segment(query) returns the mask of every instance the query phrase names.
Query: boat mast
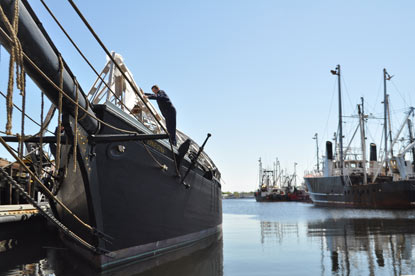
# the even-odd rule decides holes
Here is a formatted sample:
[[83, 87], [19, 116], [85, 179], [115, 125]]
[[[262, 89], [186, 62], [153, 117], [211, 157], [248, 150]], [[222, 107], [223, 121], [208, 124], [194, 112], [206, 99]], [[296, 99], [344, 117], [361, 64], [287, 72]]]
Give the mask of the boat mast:
[[294, 163], [294, 187], [297, 187], [297, 179], [296, 170], [296, 166], [299, 164], [295, 162]]
[[343, 153], [343, 138], [342, 119], [342, 111], [341, 92], [341, 70], [340, 65], [337, 65], [337, 66], [335, 70], [331, 70], [332, 75], [337, 75], [338, 79], [338, 95], [339, 115], [339, 138], [340, 156], [340, 165], [341, 175], [343, 175], [344, 160]]
[[387, 95], [387, 111], [388, 117], [389, 133], [390, 149], [391, 159], [394, 155], [393, 154], [393, 148], [394, 144], [393, 142], [392, 135], [391, 118], [389, 102], [389, 95]]
[[276, 182], [279, 183], [277, 186], [279, 188], [283, 187], [282, 186], [281, 171], [280, 161], [279, 161], [277, 157], [276, 161], [277, 167], [277, 177]]
[[358, 105], [359, 120], [361, 136], [362, 157], [363, 161], [362, 159], [363, 177], [363, 184], [365, 185], [367, 184], [367, 180], [366, 161], [366, 148], [365, 137], [364, 118], [364, 104], [363, 97], [361, 97], [361, 101], [362, 101], [361, 105]]
[[[408, 117], [407, 121], [409, 134], [410, 142], [410, 144], [414, 142], [414, 139], [412, 127], [412, 123], [410, 119]], [[414, 173], [415, 171], [415, 148], [412, 148], [412, 167]]]
[[317, 172], [319, 172], [319, 152], [318, 139], [318, 135], [316, 132], [315, 135], [313, 138], [315, 141], [316, 139], [316, 147], [317, 163]]
[[384, 85], [384, 135], [385, 139], [384, 143], [385, 143], [384, 147], [385, 155], [385, 173], [387, 176], [389, 164], [388, 159], [388, 129], [387, 125], [388, 115], [388, 103], [387, 88], [386, 81], [391, 79], [391, 77], [387, 72], [385, 68], [383, 69]]
[[260, 157], [259, 159], [259, 185], [260, 189], [262, 185], [262, 162]]

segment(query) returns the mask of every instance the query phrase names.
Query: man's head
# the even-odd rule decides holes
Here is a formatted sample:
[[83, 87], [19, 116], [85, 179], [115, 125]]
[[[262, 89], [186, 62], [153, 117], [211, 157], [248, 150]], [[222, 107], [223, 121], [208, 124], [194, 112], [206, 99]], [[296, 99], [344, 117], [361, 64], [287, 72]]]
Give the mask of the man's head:
[[158, 86], [157, 85], [153, 85], [151, 88], [151, 89], [153, 92], [153, 93], [157, 94], [159, 91], [160, 90]]

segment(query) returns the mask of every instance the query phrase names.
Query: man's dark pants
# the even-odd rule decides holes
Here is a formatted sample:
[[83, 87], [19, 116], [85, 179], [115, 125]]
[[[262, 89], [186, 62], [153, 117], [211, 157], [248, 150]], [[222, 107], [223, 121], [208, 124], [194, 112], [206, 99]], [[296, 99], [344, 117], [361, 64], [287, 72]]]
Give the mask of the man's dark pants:
[[177, 142], [176, 141], [176, 111], [177, 110], [173, 109], [171, 110], [165, 114], [162, 115], [165, 117], [167, 130], [170, 135], [170, 137], [172, 144], [176, 146]]

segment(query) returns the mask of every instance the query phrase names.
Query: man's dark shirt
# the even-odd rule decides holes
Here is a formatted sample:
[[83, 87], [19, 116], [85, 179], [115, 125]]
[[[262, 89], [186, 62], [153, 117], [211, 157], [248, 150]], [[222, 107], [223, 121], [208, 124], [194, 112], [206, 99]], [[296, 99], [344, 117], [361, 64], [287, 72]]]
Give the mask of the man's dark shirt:
[[172, 113], [172, 111], [175, 111], [175, 108], [170, 100], [168, 96], [163, 90], [160, 90], [156, 93], [158, 94], [153, 94], [145, 93], [146, 96], [150, 99], [156, 99], [160, 110], [164, 117], [165, 117]]

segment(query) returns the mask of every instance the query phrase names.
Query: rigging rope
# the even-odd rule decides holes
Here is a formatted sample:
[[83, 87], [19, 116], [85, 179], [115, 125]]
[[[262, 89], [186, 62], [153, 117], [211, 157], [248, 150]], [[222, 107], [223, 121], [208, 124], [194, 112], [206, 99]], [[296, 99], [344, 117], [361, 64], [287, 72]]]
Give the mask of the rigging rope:
[[75, 42], [73, 40], [69, 35], [55, 16], [43, 0], [40, 0], [43, 5], [48, 12], [65, 35], [80, 55], [89, 66], [91, 69], [98, 77], [111, 93], [118, 101], [130, 114], [134, 115], [134, 114], [121, 100], [105, 81], [91, 63], [82, 52]]
[[[57, 89], [60, 93], [59, 98], [61, 104], [62, 96], [64, 96], [78, 107], [85, 112], [84, 116], [87, 115], [95, 119], [99, 122], [113, 129], [126, 133], [137, 134], [137, 132], [118, 128], [107, 123], [101, 120], [95, 116], [91, 114], [85, 109], [77, 103], [71, 98], [63, 91], [62, 86]], [[134, 91], [137, 95], [143, 102], [157, 122], [161, 127], [164, 131], [170, 135], [163, 125], [161, 123], [145, 101], [143, 99], [141, 95], [137, 92], [135, 87], [131, 83], [130, 79], [126, 77], [124, 72], [121, 69], [120, 71], [123, 75]], [[34, 63], [23, 51], [20, 45], [20, 52], [22, 56], [27, 59], [35, 69], [50, 83], [57, 88], [56, 84], [47, 77]], [[169, 139], [170, 147], [175, 165], [176, 172], [180, 177], [180, 173], [177, 166], [177, 161], [174, 153], [173, 146], [171, 143], [171, 139]], [[14, 36], [16, 40], [12, 40], [1, 28], [2, 33], [15, 45], [16, 44], [21, 45], [17, 38], [17, 35], [11, 32]], [[114, 60], [111, 55], [108, 55], [115, 65], [120, 69], [120, 66]], [[60, 162], [60, 154], [57, 155], [57, 166]], [[60, 153], [60, 140], [58, 143], [57, 150], [58, 148]], [[101, 46], [106, 50], [107, 54], [109, 53], [103, 44]], [[58, 138], [60, 135], [60, 126], [58, 132]], [[114, 92], [110, 88], [109, 90], [116, 96]], [[61, 56], [59, 58], [61, 64]], [[104, 81], [104, 83], [108, 88], [108, 86]], [[96, 37], [99, 41], [100, 42], [99, 38]], [[89, 65], [90, 63], [86, 60]], [[158, 161], [153, 158], [158, 163]], [[2, 13], [4, 16], [5, 17], [4, 13]], [[83, 17], [81, 14], [81, 18]], [[61, 107], [60, 112], [61, 114]], [[127, 108], [131, 112], [131, 111]]]
[[[22, 103], [21, 122], [21, 132], [19, 136], [18, 134], [19, 140], [19, 157], [21, 158], [23, 157], [24, 149], [24, 143], [25, 137], [24, 133], [25, 127], [24, 129], [25, 123], [26, 97], [25, 88], [25, 84], [23, 80], [23, 87], [20, 88], [22, 97]], [[22, 174], [22, 169], [23, 168], [19, 167], [19, 179]], [[25, 79], [25, 76], [23, 71], [23, 79]]]
[[400, 96], [404, 103], [405, 103], [406, 107], [409, 107], [410, 106], [405, 99], [395, 83], [391, 78], [390, 81]]
[[74, 135], [73, 154], [73, 163], [74, 169], [73, 167], [73, 172], [76, 172], [77, 164], [77, 147], [78, 139], [77, 141], [78, 133], [78, 113], [79, 99], [79, 95], [78, 91], [79, 85], [75, 78], [76, 94], [76, 99], [75, 112], [75, 116], [74, 120], [75, 122], [74, 131]]
[[[62, 102], [63, 98], [62, 93], [59, 93], [58, 112], [58, 126], [56, 135], [57, 137], [55, 163], [55, 175], [58, 175], [60, 166], [60, 162], [61, 142], [62, 120]], [[63, 70], [64, 70], [62, 58], [60, 54], [59, 55], [59, 86], [60, 90], [63, 90]]]
[[[75, 100], [74, 100], [55, 84], [24, 52], [22, 52], [24, 57], [37, 72], [49, 83], [60, 93], [69, 101], [73, 104], [76, 104]], [[121, 132], [132, 134], [140, 134], [136, 131], [132, 131], [116, 127], [100, 119], [93, 114], [89, 113], [86, 109], [79, 105], [79, 109], [88, 114], [86, 114], [87, 117], [88, 116], [96, 120], [100, 123], [108, 127]], [[8, 34], [0, 27], [0, 32], [4, 37], [4, 38], [8, 39], [10, 43], [14, 43], [13, 42]], [[80, 116], [82, 117], [85, 116], [86, 115]]]
[[39, 139], [40, 139], [39, 142], [40, 152], [39, 150], [40, 155], [39, 168], [39, 173], [37, 174], [41, 175], [43, 167], [43, 154], [44, 156], [43, 149], [43, 134], [42, 130], [44, 126], [43, 127], [44, 122], [43, 118], [44, 114], [44, 94], [42, 90], [41, 92], [41, 112], [40, 117], [41, 123], [41, 127]]
[[62, 202], [55, 196], [52, 193], [43, 183], [27, 166], [21, 158], [15, 154], [10, 146], [6, 143], [4, 139], [0, 136], [0, 142], [10, 154], [20, 165], [25, 171], [27, 171], [34, 181], [36, 181], [42, 189], [44, 194], [57, 203], [69, 214], [75, 218], [75, 220], [88, 229], [92, 231], [95, 229], [81, 219], [74, 213]]
[[106, 251], [100, 248], [94, 246], [90, 244], [77, 235], [59, 221], [51, 214], [47, 211], [43, 210], [41, 206], [26, 192], [24, 188], [13, 179], [4, 169], [0, 167], [0, 173], [7, 182], [15, 189], [31, 204], [37, 209], [40, 214], [44, 216], [47, 220], [59, 228], [65, 234], [81, 245], [94, 252], [98, 254], [107, 253]]
[[[170, 134], [166, 128], [158, 119], [156, 115], [150, 108], [147, 103], [143, 98], [141, 94], [137, 91], [136, 87], [133, 85], [131, 81], [126, 75], [123, 71], [121, 67], [115, 60], [110, 53], [88, 22], [81, 12], [72, 0], [68, 0], [71, 5], [74, 9], [85, 25], [94, 37], [104, 51], [118, 69], [123, 76], [130, 85], [135, 93], [145, 105], [150, 112], [153, 117], [156, 121], [166, 133], [170, 136]], [[175, 165], [176, 174], [180, 177], [180, 172], [178, 167], [177, 162], [173, 148], [172, 141], [173, 140], [169, 139], [170, 147]]]
[[[40, 127], [41, 127], [41, 125], [28, 115], [26, 113], [25, 116], [26, 117], [35, 124]], [[22, 111], [17, 105], [13, 103], [14, 108], [16, 108], [19, 112], [23, 112]], [[54, 133], [47, 129], [46, 128], [46, 127], [41, 128], [45, 131], [49, 132], [49, 133], [54, 135]], [[0, 90], [0, 95], [4, 97], [6, 100], [7, 96], [1, 91]], [[6, 134], [7, 135], [5, 131], [4, 134]]]
[[[23, 51], [24, 58], [40, 73], [42, 77], [50, 83], [55, 89], [59, 91], [60, 95], [62, 95], [71, 102], [84, 112], [83, 116], [81, 116], [82, 118], [85, 116], [89, 116], [95, 119], [102, 124], [115, 130], [126, 133], [135, 134], [139, 134], [135, 131], [132, 131], [119, 128], [105, 122], [95, 116], [95, 115], [91, 114], [84, 108], [77, 103], [70, 97], [59, 87], [36, 65]], [[170, 142], [170, 147], [173, 154], [173, 159], [175, 163], [176, 172], [180, 177], [180, 174], [178, 170], [177, 163], [174, 152], [172, 146]], [[4, 36], [10, 40], [10, 37], [0, 28]], [[160, 164], [155, 158], [154, 156], [151, 156], [154, 161], [158, 164]], [[158, 165], [163, 169], [165, 169], [166, 165]]]
[[158, 119], [156, 115], [150, 108], [147, 103], [143, 98], [138, 92], [136, 88], [131, 81], [127, 76], [120, 66], [115, 60], [110, 53], [98, 36], [92, 28], [86, 19], [72, 0], [68, 0], [78, 15], [84, 23], [85, 25], [94, 37], [104, 51], [120, 72], [126, 80], [130, 85], [135, 93], [145, 105], [150, 112], [153, 117], [166, 133], [168, 133], [167, 129], [164, 127]]
[[13, 101], [14, 73], [13, 75], [14, 67], [16, 63], [16, 85], [18, 89], [22, 91], [24, 89], [25, 83], [23, 63], [23, 54], [22, 48], [17, 36], [18, 28], [19, 4], [18, 0], [15, 1], [13, 20], [11, 24], [0, 5], [0, 15], [5, 25], [11, 36], [12, 45], [11, 50], [9, 64], [9, 74], [6, 100], [7, 116], [6, 131], [7, 135], [11, 135], [12, 123]]
[[153, 160], [154, 161], [155, 161], [160, 168], [166, 171], [167, 171], [168, 167], [164, 164], [161, 164], [154, 156], [148, 148], [144, 141], [142, 141], [143, 145], [147, 152]]

